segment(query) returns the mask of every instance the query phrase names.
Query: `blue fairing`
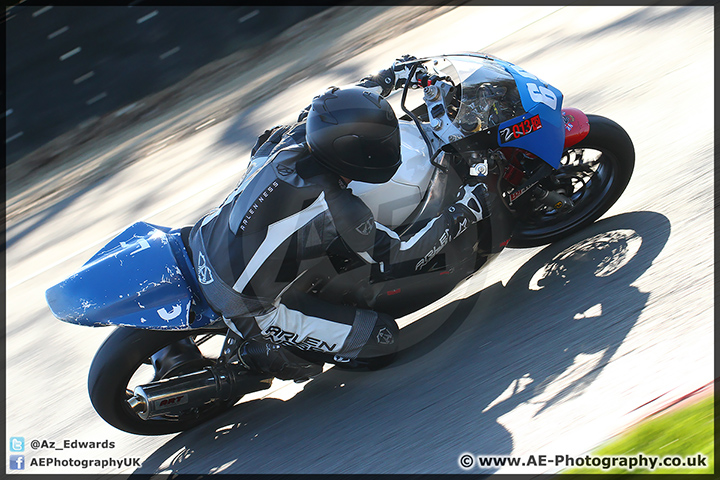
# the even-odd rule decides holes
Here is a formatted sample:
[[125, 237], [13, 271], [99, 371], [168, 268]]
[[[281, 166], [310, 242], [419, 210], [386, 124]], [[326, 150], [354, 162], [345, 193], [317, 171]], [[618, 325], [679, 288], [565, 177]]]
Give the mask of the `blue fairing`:
[[[498, 131], [498, 143], [502, 146], [522, 148], [539, 157], [554, 168], [558, 168], [560, 164], [565, 138], [564, 122], [562, 116], [562, 105], [563, 97], [560, 91], [519, 67], [508, 62], [496, 59], [494, 60], [500, 64], [512, 75], [517, 85], [523, 107], [527, 113], [500, 124]], [[541, 127], [531, 133], [509, 141], [500, 133], [507, 129], [511, 129], [518, 124], [533, 119], [538, 114]]]
[[115, 238], [83, 265], [82, 269], [62, 282], [47, 290], [46, 299], [54, 315], [61, 320], [71, 323], [91, 326], [114, 325], [139, 328], [175, 330], [204, 327], [220, 318], [209, 307], [200, 294], [191, 261], [181, 239], [179, 231], [140, 222], [131, 226]]

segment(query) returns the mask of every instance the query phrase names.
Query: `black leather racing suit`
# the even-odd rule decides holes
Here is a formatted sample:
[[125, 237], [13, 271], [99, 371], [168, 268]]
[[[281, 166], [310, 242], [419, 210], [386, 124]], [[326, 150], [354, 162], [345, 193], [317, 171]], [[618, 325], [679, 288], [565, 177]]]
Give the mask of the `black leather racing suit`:
[[[253, 155], [253, 162], [266, 164], [253, 175], [245, 178], [223, 204], [200, 220], [190, 232], [190, 245], [194, 264], [202, 290], [211, 306], [222, 313], [231, 329], [247, 338], [260, 333], [269, 342], [289, 347], [294, 351], [318, 352], [324, 361], [341, 361], [386, 356], [396, 351], [399, 330], [394, 320], [388, 315], [349, 306], [330, 303], [292, 288], [293, 283], [305, 273], [309, 274], [329, 252], [341, 252], [361, 263], [371, 264], [385, 273], [416, 262], [432, 250], [438, 251], [476, 221], [463, 206], [450, 207], [440, 215], [430, 220], [413, 235], [403, 239], [389, 228], [376, 222], [371, 211], [336, 174], [328, 170], [313, 158], [305, 143], [305, 119], [292, 126], [278, 128]], [[365, 78], [365, 86], [372, 86], [372, 79]]]

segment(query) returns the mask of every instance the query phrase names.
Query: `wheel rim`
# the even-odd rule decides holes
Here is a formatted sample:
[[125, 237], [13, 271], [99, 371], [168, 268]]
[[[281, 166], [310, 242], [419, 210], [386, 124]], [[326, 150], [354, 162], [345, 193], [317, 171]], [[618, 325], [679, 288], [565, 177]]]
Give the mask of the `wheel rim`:
[[568, 212], [545, 206], [539, 207], [523, 218], [518, 230], [521, 235], [526, 236], [539, 237], [552, 234], [560, 234], [581, 224], [591, 222], [604, 204], [618, 174], [618, 158], [607, 150], [595, 148], [576, 148], [564, 151], [560, 166], [552, 176], [554, 180], [549, 189], [555, 190], [571, 199], [575, 206]]

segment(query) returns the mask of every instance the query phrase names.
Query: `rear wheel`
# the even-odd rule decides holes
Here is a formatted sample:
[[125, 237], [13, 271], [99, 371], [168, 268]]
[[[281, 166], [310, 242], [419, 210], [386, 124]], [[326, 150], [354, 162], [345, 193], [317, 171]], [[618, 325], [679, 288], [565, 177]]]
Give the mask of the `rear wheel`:
[[559, 168], [545, 181], [541, 183], [544, 188], [557, 191], [573, 201], [574, 206], [569, 212], [538, 204], [520, 216], [509, 245], [511, 247], [533, 247], [553, 242], [568, 236], [584, 228], [599, 218], [616, 202], [627, 186], [633, 172], [635, 157], [633, 144], [627, 133], [616, 123], [602, 116], [588, 115], [590, 130], [588, 135], [580, 142], [565, 150]]
[[[167, 416], [143, 420], [130, 407], [127, 401], [133, 394], [134, 386], [169, 377], [197, 371], [214, 363], [215, 359], [202, 354], [197, 346], [215, 338], [223, 339], [223, 330], [191, 331], [157, 331], [119, 327], [110, 335], [96, 353], [89, 372], [88, 387], [91, 401], [98, 414], [111, 425], [126, 432], [143, 435], [158, 435], [179, 432], [190, 428], [229, 408], [232, 404], [215, 402], [201, 409], [194, 409], [181, 415]], [[162, 365], [158, 365], [158, 359], [172, 345], [175, 352], [180, 352]], [[209, 351], [220, 351], [220, 347], [213, 346]]]

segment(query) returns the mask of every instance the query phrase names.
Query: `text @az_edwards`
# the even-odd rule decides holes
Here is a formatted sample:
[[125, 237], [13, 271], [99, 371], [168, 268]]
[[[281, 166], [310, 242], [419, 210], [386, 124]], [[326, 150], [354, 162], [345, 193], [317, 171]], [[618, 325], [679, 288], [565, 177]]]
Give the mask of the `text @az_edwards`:
[[34, 439], [29, 442], [30, 446], [33, 450], [44, 449], [64, 450], [77, 449], [111, 449], [115, 448], [115, 442], [110, 440], [98, 441], [71, 440], [67, 439], [60, 442], [55, 441]]

